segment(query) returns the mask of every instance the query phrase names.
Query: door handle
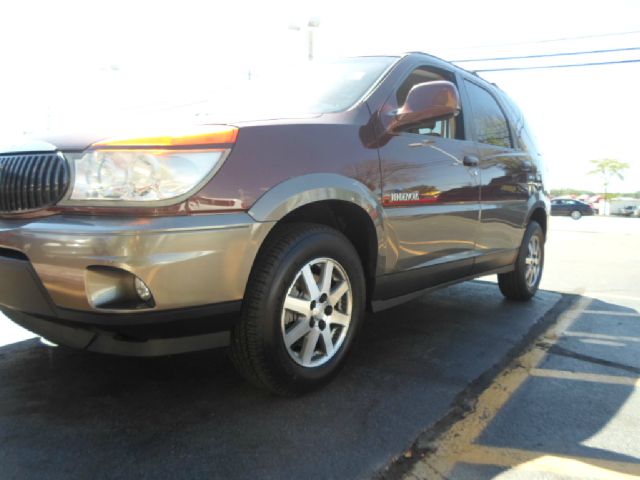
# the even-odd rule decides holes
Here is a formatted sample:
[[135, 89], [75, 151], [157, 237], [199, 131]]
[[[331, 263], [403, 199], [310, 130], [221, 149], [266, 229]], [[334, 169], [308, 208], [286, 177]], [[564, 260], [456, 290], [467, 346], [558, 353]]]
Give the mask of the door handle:
[[472, 155], [468, 155], [463, 157], [463, 165], [471, 167], [477, 167], [479, 164], [479, 158], [476, 156]]

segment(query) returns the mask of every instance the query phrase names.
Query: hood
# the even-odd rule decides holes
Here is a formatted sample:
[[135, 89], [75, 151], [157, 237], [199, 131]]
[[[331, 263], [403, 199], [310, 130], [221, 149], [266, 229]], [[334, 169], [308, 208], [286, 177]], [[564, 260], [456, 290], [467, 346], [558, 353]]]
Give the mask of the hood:
[[319, 114], [289, 115], [282, 117], [267, 114], [241, 115], [233, 116], [233, 120], [224, 120], [216, 115], [208, 114], [196, 117], [195, 121], [173, 121], [141, 120], [133, 122], [126, 126], [96, 126], [92, 129], [72, 130], [66, 133], [46, 132], [39, 134], [32, 134], [0, 142], [0, 154], [23, 152], [71, 151], [82, 151], [99, 141], [113, 137], [161, 134], [170, 131], [205, 125], [231, 125], [240, 128], [255, 125], [275, 124], [303, 122], [323, 116]]
[[95, 142], [106, 137], [94, 134], [79, 134], [69, 135], [44, 134], [40, 135], [31, 135], [27, 136], [7, 142], [0, 143], [0, 154], [8, 153], [29, 152], [43, 152], [60, 150], [61, 151], [80, 151], [85, 149]]

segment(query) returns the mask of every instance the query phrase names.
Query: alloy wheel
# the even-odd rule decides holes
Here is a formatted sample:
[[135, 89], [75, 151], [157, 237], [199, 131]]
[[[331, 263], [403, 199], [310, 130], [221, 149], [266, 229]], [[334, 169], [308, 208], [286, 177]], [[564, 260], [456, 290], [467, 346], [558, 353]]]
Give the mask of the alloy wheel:
[[530, 239], [528, 245], [527, 255], [525, 259], [526, 268], [525, 275], [526, 284], [531, 288], [536, 285], [542, 266], [542, 250], [539, 236], [533, 235]]
[[353, 300], [351, 284], [344, 268], [335, 260], [328, 258], [316, 258], [303, 266], [297, 273], [285, 296], [281, 317], [281, 329], [284, 343], [289, 356], [298, 364], [304, 367], [317, 367], [324, 364], [336, 355], [345, 340], [351, 321]]

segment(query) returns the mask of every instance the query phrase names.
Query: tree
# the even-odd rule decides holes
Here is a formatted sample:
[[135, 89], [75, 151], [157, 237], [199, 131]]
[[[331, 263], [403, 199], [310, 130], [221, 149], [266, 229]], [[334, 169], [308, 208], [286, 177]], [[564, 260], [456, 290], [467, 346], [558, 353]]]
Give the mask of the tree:
[[614, 159], [599, 159], [590, 161], [595, 166], [594, 170], [587, 173], [601, 176], [604, 187], [604, 210], [606, 215], [607, 209], [607, 192], [609, 183], [612, 177], [616, 177], [622, 180], [624, 178], [621, 172], [629, 168], [630, 164]]

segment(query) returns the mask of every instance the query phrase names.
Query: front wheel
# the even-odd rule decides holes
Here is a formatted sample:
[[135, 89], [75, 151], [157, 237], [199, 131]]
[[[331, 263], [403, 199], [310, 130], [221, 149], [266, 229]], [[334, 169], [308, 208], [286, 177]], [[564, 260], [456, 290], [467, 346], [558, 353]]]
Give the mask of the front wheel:
[[498, 282], [500, 290], [505, 297], [509, 299], [523, 301], [529, 300], [534, 296], [538, 289], [542, 274], [544, 262], [544, 234], [538, 222], [532, 221], [527, 228], [514, 266], [514, 270], [510, 272], [498, 275]]
[[576, 210], [573, 210], [570, 215], [572, 219], [577, 220], [578, 220], [581, 218], [582, 214], [580, 211]]
[[363, 270], [358, 253], [346, 237], [339, 232], [326, 226], [310, 224], [290, 224], [277, 227], [259, 254], [250, 277], [243, 302], [242, 318], [232, 333], [231, 356], [239, 372], [253, 384], [281, 395], [295, 395], [318, 388], [332, 379], [343, 365], [363, 317], [365, 304], [365, 283]]

